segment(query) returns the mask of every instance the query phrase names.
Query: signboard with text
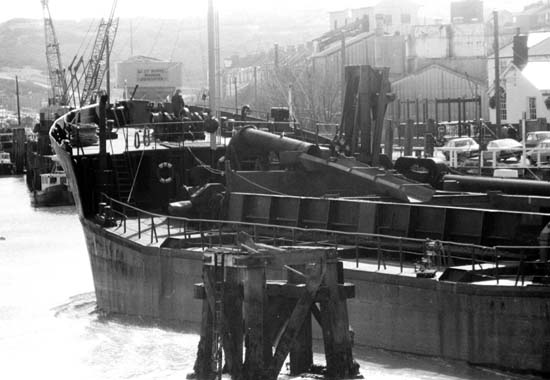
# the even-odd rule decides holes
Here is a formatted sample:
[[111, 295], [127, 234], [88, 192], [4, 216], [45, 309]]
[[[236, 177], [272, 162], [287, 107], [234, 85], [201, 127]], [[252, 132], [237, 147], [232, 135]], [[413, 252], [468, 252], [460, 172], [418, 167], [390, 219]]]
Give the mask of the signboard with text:
[[126, 61], [117, 64], [117, 78], [116, 82], [118, 88], [133, 88], [136, 84], [140, 87], [172, 87], [177, 88], [182, 85], [182, 64], [175, 62], [143, 61]]

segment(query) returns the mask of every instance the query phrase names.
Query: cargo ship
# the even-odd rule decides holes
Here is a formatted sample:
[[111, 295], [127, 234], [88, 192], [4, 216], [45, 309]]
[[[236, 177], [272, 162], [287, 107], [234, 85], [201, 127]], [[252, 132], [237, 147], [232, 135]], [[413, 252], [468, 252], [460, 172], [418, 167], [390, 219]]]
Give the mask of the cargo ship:
[[[270, 132], [268, 126], [234, 128], [231, 139], [220, 136], [220, 124], [201, 109], [188, 109], [200, 115], [196, 120], [176, 118], [157, 105], [143, 101], [122, 101], [111, 104], [102, 96], [100, 103], [73, 110], [55, 120], [50, 130], [51, 143], [70, 184], [84, 233], [92, 270], [98, 310], [108, 315], [129, 315], [177, 326], [201, 320], [200, 302], [194, 298], [193, 284], [201, 282], [203, 250], [216, 246], [233, 244], [236, 233], [247, 232], [255, 241], [276, 246], [328, 246], [336, 248], [342, 261], [344, 279], [355, 283], [356, 297], [348, 303], [355, 344], [396, 351], [465, 361], [473, 364], [546, 375], [550, 374], [550, 297], [548, 255], [550, 232], [550, 200], [543, 196], [510, 195], [496, 192], [478, 193], [439, 191], [392, 172], [366, 165], [317, 145]], [[71, 127], [80, 123], [98, 125], [100, 145], [81, 148], [71, 146]], [[109, 141], [115, 130], [118, 137]]]

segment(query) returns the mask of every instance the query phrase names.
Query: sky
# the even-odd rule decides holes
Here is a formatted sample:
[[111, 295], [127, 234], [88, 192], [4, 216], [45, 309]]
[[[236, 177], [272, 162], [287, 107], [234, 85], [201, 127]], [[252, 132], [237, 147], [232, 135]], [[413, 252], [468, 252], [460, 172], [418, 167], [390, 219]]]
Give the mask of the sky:
[[[214, 0], [221, 15], [230, 11], [240, 11], [244, 12], [248, 9], [263, 10], [267, 12], [275, 10], [286, 10], [290, 12], [294, 10], [323, 9], [330, 11], [375, 5], [379, 0], [278, 0], [274, 1], [264, 0]], [[185, 18], [186, 14], [200, 15], [202, 12], [206, 17], [207, 0], [118, 0], [115, 16], [123, 18], [145, 17], [156, 18]], [[53, 19], [76, 19], [108, 17], [114, 0], [48, 0], [51, 14]], [[42, 19], [42, 13], [41, 0], [3, 0], [4, 4], [0, 13], [0, 22], [13, 18], [27, 18]], [[517, 11], [522, 9], [524, 5], [536, 2], [535, 0], [484, 0], [485, 7], [491, 10], [498, 9], [506, 9], [510, 11]], [[450, 0], [416, 0], [415, 2], [424, 6], [424, 11], [431, 15], [444, 9], [449, 9]]]

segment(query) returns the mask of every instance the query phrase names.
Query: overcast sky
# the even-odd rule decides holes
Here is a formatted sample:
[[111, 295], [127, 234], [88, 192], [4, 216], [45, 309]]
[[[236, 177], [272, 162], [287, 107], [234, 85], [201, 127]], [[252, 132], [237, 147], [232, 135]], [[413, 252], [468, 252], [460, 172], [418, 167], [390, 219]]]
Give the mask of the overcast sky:
[[[288, 11], [310, 9], [325, 9], [329, 11], [375, 5], [380, 0], [278, 0], [274, 1], [258, 0], [215, 0], [216, 5], [222, 15], [229, 10], [246, 12], [246, 9], [264, 10], [268, 12], [275, 9]], [[129, 17], [172, 18], [178, 19], [184, 18], [191, 13], [195, 15], [206, 14], [207, 0], [118, 0], [116, 16], [124, 18]], [[74, 19], [107, 17], [113, 4], [113, 0], [49, 0], [49, 6], [53, 19]], [[2, 0], [3, 5], [0, 14], [0, 22], [13, 18], [42, 18], [41, 0]], [[420, 11], [419, 17], [430, 16], [443, 12], [448, 15], [450, 0], [417, 0], [416, 3], [423, 5], [424, 9]], [[533, 0], [486, 0], [484, 4], [486, 9], [506, 9], [510, 11], [517, 11], [522, 9], [524, 5], [537, 2]]]

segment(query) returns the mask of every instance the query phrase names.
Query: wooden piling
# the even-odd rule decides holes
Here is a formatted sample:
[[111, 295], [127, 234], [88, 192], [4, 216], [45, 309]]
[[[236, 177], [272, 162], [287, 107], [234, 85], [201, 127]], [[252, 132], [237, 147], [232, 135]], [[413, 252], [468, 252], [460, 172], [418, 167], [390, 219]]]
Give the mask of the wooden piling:
[[[353, 297], [354, 287], [350, 284], [344, 284], [339, 275], [336, 251], [324, 248], [297, 248], [288, 250], [255, 243], [248, 234], [239, 244], [248, 253], [226, 253], [226, 267], [214, 266], [216, 253], [206, 253], [204, 258], [203, 283], [195, 285], [195, 297], [203, 299], [203, 319], [201, 327], [201, 338], [194, 370], [198, 379], [211, 379], [220, 374], [221, 364], [219, 355], [220, 339], [225, 355], [225, 367], [234, 379], [253, 380], [276, 380], [286, 359], [290, 355], [290, 375], [308, 372], [313, 364], [312, 341], [312, 314], [321, 325], [325, 342], [327, 371], [334, 379], [357, 375], [358, 367], [353, 360], [346, 303], [346, 298]], [[266, 273], [283, 268], [287, 268], [286, 280], [266, 280]], [[223, 313], [219, 307], [219, 301], [223, 299]], [[214, 251], [218, 253], [224, 247], [215, 247]], [[220, 279], [225, 279], [220, 292]], [[315, 304], [321, 303], [321, 311]], [[245, 349], [243, 362], [243, 343]]]
[[244, 274], [244, 315], [245, 337], [245, 346], [246, 350], [245, 354], [244, 371], [250, 379], [264, 379], [264, 370], [271, 359], [271, 346], [269, 342], [266, 343], [264, 331], [266, 327], [264, 322], [266, 302], [265, 283], [266, 283], [265, 270], [264, 266], [249, 266]]
[[331, 260], [327, 265], [327, 269], [325, 277], [325, 283], [328, 288], [328, 298], [320, 302], [321, 310], [321, 315], [324, 344], [327, 367], [327, 376], [330, 378], [349, 378], [357, 375], [358, 365], [353, 360], [350, 336], [350, 328], [345, 299], [341, 298], [338, 293], [338, 273], [336, 260]]
[[[310, 310], [305, 314], [303, 323], [297, 336], [296, 341], [290, 352], [290, 375], [296, 375], [309, 371], [313, 363], [312, 338], [312, 329], [311, 312]], [[301, 284], [305, 279], [296, 273], [291, 271], [287, 271], [287, 281], [291, 284]], [[306, 265], [298, 265], [293, 268], [303, 273], [305, 273]]]

